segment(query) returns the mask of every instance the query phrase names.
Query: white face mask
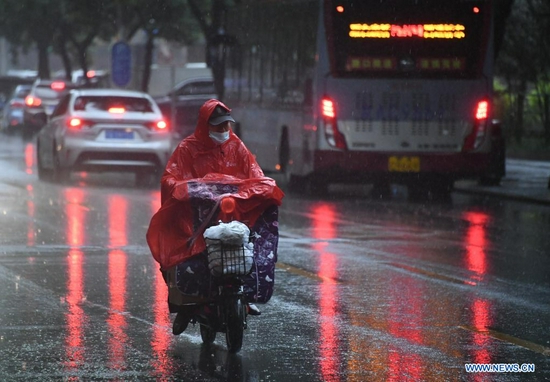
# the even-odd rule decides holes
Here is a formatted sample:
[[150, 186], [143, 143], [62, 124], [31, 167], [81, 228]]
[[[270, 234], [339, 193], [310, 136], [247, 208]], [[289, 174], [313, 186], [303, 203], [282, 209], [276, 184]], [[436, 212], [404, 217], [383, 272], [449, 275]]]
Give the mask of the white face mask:
[[210, 131], [209, 133], [209, 137], [216, 143], [221, 144], [228, 140], [229, 138], [229, 131], [223, 132], [214, 132]]

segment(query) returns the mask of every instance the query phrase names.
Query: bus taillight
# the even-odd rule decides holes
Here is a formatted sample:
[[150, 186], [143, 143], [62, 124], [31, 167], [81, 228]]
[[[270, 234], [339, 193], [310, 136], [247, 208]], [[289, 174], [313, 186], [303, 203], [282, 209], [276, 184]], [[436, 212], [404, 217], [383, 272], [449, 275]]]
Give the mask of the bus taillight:
[[323, 100], [322, 98], [322, 112], [324, 117], [327, 118], [335, 118], [334, 104], [332, 100], [324, 98]]
[[482, 120], [486, 120], [488, 115], [488, 101], [480, 101], [477, 106], [476, 111], [476, 120], [478, 121]]
[[486, 100], [482, 100], [477, 103], [475, 108], [474, 123], [473, 129], [471, 133], [465, 138], [464, 142], [463, 151], [468, 151], [476, 149], [480, 147], [484, 140], [487, 134], [489, 111], [489, 102]]
[[339, 131], [337, 121], [337, 117], [334, 103], [331, 99], [327, 98], [323, 98], [321, 101], [321, 111], [323, 119], [324, 129], [326, 139], [329, 144], [334, 147], [341, 149], [347, 149], [347, 146], [344, 135]]

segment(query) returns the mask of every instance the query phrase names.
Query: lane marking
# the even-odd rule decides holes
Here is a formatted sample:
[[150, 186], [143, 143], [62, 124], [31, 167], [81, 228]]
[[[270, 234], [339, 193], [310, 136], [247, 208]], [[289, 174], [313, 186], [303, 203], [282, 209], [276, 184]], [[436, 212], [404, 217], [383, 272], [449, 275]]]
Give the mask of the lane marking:
[[467, 281], [433, 272], [425, 270], [404, 264], [400, 264], [393, 262], [386, 262], [384, 263], [392, 267], [404, 270], [431, 278], [449, 282], [457, 284], [468, 284]]
[[493, 330], [488, 328], [480, 329], [474, 327], [468, 326], [459, 326], [461, 329], [472, 332], [483, 334], [489, 337], [521, 347], [541, 354], [545, 356], [550, 357], [550, 348], [519, 338], [515, 337], [511, 335]]
[[276, 264], [276, 268], [289, 272], [293, 274], [301, 276], [321, 282], [328, 282], [336, 284], [341, 282], [340, 281], [329, 277], [324, 277], [317, 274], [285, 263], [277, 262]]

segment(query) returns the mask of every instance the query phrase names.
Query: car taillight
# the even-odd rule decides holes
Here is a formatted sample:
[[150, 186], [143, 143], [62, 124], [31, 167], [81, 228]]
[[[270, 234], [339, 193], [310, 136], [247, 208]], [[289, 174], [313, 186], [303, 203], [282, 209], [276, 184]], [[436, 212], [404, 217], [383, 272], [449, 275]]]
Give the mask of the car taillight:
[[480, 101], [477, 106], [476, 109], [476, 120], [486, 120], [488, 116], [488, 101]]
[[472, 131], [464, 140], [463, 151], [470, 151], [479, 148], [485, 139], [487, 134], [489, 115], [489, 102], [486, 100], [481, 100], [476, 104], [474, 112], [474, 123]]
[[109, 113], [116, 114], [121, 114], [125, 113], [125, 108], [121, 107], [110, 107], [108, 110]]
[[57, 91], [61, 91], [65, 89], [66, 87], [66, 86], [65, 82], [59, 81], [55, 81], [51, 83], [50, 88], [53, 90]]
[[88, 129], [92, 127], [93, 127], [94, 123], [90, 121], [75, 117], [72, 117], [67, 120], [67, 127], [72, 130], [79, 130]]
[[323, 118], [324, 130], [326, 139], [329, 144], [334, 147], [341, 149], [347, 149], [347, 145], [345, 140], [345, 136], [338, 130], [337, 115], [334, 101], [327, 97], [324, 97], [321, 101], [321, 113]]
[[151, 130], [155, 131], [160, 132], [168, 131], [168, 124], [163, 120], [158, 120], [160, 121], [153, 122], [148, 124], [147, 127]]
[[30, 95], [25, 98], [25, 104], [30, 107], [39, 107], [42, 103], [41, 99]]

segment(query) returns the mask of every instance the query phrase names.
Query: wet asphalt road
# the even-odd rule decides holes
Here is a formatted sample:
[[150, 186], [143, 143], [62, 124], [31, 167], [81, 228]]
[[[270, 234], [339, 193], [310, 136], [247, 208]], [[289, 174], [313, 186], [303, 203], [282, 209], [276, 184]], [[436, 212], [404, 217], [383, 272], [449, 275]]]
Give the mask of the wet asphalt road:
[[[275, 293], [260, 317], [250, 317], [242, 351], [236, 355], [228, 354], [221, 334], [213, 346], [202, 346], [198, 329], [192, 327], [179, 337], [171, 335], [171, 318], [166, 309], [166, 288], [144, 239], [150, 217], [159, 208], [159, 191], [133, 188], [133, 177], [125, 174], [76, 175], [68, 186], [37, 181], [32, 145], [5, 141], [0, 144], [0, 380], [41, 380], [333, 381], [550, 380], [550, 206], [487, 196], [483, 193], [455, 192], [448, 202], [409, 202], [400, 188], [390, 201], [372, 200], [364, 187], [335, 187], [326, 199], [287, 194], [280, 212], [280, 241]], [[465, 363], [498, 363], [535, 365], [535, 373], [465, 373]]]

